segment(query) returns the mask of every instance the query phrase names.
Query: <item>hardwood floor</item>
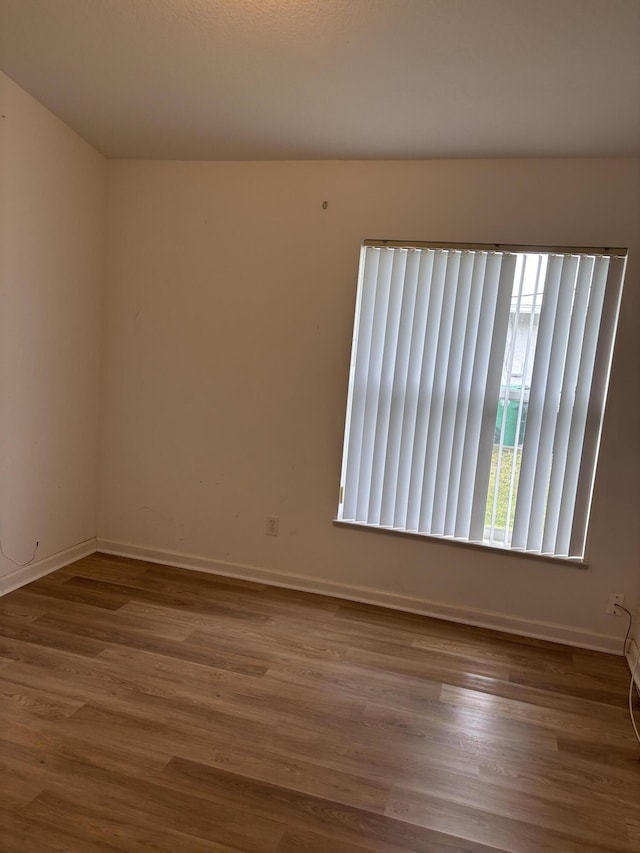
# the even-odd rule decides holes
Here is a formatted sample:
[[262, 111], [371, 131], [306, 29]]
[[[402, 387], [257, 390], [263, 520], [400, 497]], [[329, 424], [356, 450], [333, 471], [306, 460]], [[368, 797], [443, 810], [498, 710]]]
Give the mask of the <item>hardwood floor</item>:
[[629, 673], [621, 658], [337, 600], [96, 554], [0, 599], [0, 850], [15, 853], [112, 850], [306, 853], [538, 851], [640, 851], [640, 752], [625, 709]]

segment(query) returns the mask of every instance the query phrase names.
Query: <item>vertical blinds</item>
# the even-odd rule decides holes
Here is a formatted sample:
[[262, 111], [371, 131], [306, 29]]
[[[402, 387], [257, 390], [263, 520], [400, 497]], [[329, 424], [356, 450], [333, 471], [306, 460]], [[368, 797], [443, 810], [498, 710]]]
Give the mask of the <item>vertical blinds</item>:
[[[617, 256], [571, 253], [527, 253], [509, 250], [366, 245], [362, 250], [356, 308], [338, 518], [344, 521], [478, 542], [493, 542], [494, 521], [487, 534], [489, 483], [495, 471], [497, 420], [501, 395], [512, 383], [516, 327], [529, 328], [525, 361], [531, 360], [530, 388], [520, 381], [519, 419], [528, 396], [526, 426], [521, 450], [514, 447], [509, 502], [515, 509], [500, 544], [532, 552], [582, 556], [625, 259]], [[532, 278], [524, 261], [536, 264], [537, 274]], [[520, 468], [517, 493], [513, 481]]]

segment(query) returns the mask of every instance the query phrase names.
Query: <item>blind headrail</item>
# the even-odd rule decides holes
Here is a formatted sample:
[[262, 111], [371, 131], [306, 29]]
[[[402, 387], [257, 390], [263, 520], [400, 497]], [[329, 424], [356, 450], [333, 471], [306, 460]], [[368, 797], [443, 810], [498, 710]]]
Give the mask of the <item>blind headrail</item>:
[[380, 248], [421, 249], [438, 249], [468, 251], [516, 253], [538, 253], [572, 255], [589, 255], [626, 258], [629, 249], [619, 247], [586, 247], [564, 246], [519, 245], [495, 243], [484, 244], [480, 243], [458, 243], [423, 241], [408, 241], [367, 239], [362, 242], [363, 247]]

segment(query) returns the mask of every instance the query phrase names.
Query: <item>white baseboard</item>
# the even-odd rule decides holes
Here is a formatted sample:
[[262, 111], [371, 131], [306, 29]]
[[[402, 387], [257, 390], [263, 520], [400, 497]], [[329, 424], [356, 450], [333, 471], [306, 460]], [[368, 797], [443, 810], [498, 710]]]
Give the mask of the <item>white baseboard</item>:
[[621, 639], [617, 636], [610, 636], [558, 624], [524, 619], [497, 612], [467, 609], [410, 596], [398, 595], [379, 589], [342, 584], [331, 581], [294, 575], [260, 567], [218, 560], [195, 555], [149, 548], [98, 538], [97, 550], [104, 553], [208, 573], [237, 578], [265, 584], [365, 603], [442, 619], [592, 650], [621, 654]]
[[7, 574], [0, 576], [0, 596], [4, 595], [75, 561], [96, 552], [96, 539], [92, 538], [85, 541], [31, 563], [27, 566], [15, 569]]

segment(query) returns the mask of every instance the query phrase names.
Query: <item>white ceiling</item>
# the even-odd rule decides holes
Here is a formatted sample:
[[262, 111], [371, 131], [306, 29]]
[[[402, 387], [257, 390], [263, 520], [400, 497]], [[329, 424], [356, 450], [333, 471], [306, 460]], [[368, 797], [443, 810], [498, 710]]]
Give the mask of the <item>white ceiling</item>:
[[640, 155], [640, 0], [0, 0], [0, 68], [107, 156], [119, 158], [201, 159], [280, 159], [601, 156]]

